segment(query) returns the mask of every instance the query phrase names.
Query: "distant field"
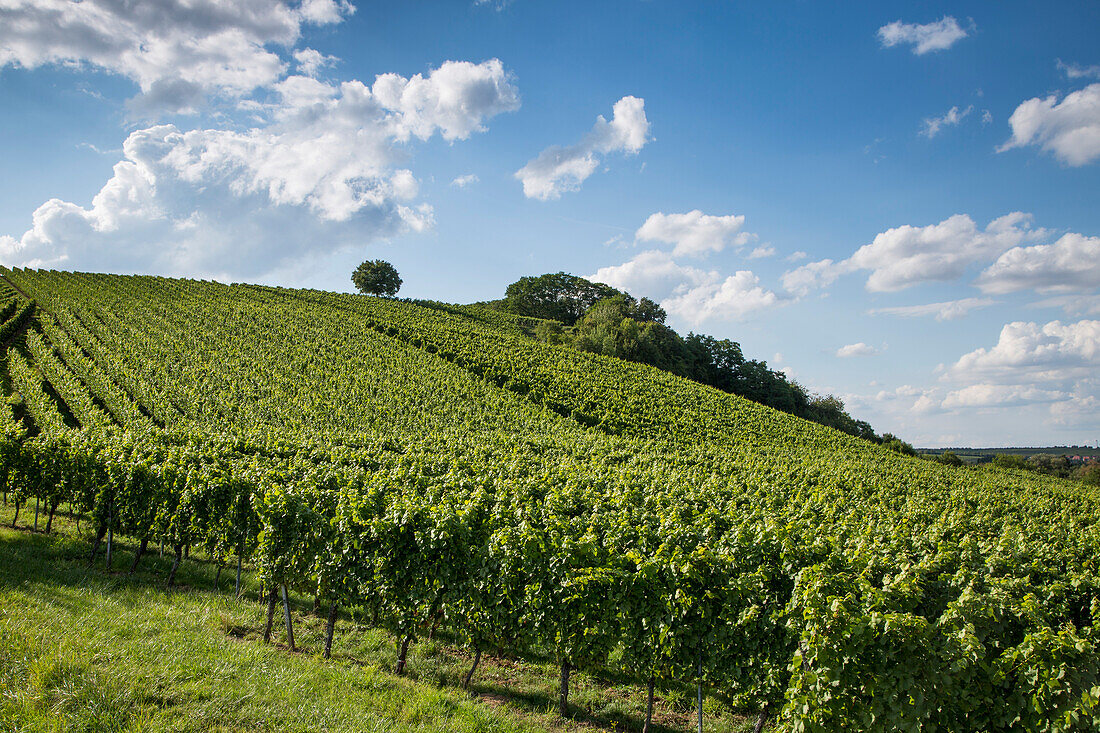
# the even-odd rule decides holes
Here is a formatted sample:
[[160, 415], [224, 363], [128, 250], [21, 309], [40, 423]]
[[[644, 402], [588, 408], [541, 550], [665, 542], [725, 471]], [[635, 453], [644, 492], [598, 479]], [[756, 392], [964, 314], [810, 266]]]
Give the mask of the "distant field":
[[1053, 446], [1051, 447], [1037, 447], [1029, 448], [1023, 447], [1001, 448], [922, 448], [917, 451], [923, 455], [937, 455], [949, 451], [955, 453], [963, 460], [970, 463], [977, 463], [989, 461], [997, 454], [1019, 455], [1026, 457], [1034, 455], [1051, 455], [1100, 459], [1100, 448], [1084, 446]]

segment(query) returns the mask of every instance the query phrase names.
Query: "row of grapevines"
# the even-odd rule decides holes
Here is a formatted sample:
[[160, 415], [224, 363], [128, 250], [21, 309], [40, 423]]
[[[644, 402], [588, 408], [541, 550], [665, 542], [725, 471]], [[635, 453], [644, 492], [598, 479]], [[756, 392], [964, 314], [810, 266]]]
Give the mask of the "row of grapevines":
[[373, 610], [406, 639], [444, 622], [477, 646], [511, 646], [551, 652], [567, 669], [616, 667], [641, 679], [697, 677], [730, 702], [775, 710], [791, 729], [805, 729], [1071, 730], [1097, 723], [1096, 621], [1100, 616], [1100, 513], [1095, 492], [1050, 479], [956, 469], [896, 456], [837, 433], [641, 366], [540, 345], [455, 314], [369, 298], [172, 280], [19, 271], [20, 287], [53, 309], [70, 308], [140, 377], [161, 389], [186, 412], [162, 435], [57, 430], [18, 444], [71, 477], [72, 495], [99, 519], [137, 537], [206, 545], [219, 557], [250, 552], [267, 579]]

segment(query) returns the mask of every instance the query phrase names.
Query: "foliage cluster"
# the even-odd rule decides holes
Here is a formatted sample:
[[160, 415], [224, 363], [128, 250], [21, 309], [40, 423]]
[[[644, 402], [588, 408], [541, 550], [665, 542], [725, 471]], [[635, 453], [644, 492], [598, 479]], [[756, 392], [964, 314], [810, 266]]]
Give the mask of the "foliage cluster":
[[878, 437], [869, 423], [856, 420], [847, 412], [841, 399], [832, 395], [813, 395], [782, 372], [770, 369], [765, 361], [746, 359], [738, 342], [693, 333], [683, 337], [663, 324], [667, 315], [660, 306], [647, 298], [637, 300], [628, 294], [606, 285], [560, 272], [536, 277], [525, 277], [508, 286], [505, 299], [498, 302], [500, 308], [514, 314], [552, 320], [558, 323], [541, 323], [535, 329], [536, 338], [551, 344], [570, 344], [579, 349], [649, 365], [871, 441], [883, 443], [893, 449], [912, 455], [912, 447], [891, 436]]
[[383, 260], [370, 260], [360, 263], [353, 272], [351, 278], [353, 283], [361, 293], [386, 297], [392, 297], [396, 295], [402, 284], [402, 280], [393, 265]]
[[1070, 478], [1079, 480], [1092, 485], [1100, 486], [1100, 462], [1094, 459], [1078, 463], [1073, 462], [1066, 455], [1038, 454], [1027, 456], [1012, 454], [996, 454], [992, 460], [992, 464], [1001, 468], [1032, 471], [1041, 474], [1063, 478]]
[[[26, 345], [8, 351], [8, 373], [30, 419], [25, 425], [0, 410], [0, 480], [14, 501], [70, 502], [104, 533], [111, 529], [174, 548], [200, 544], [223, 563], [249, 557], [266, 580], [366, 610], [407, 640], [445, 624], [474, 647], [538, 649], [568, 668], [609, 669], [636, 679], [697, 679], [733, 705], [771, 712], [786, 730], [1079, 730], [1100, 725], [1100, 674], [1095, 626], [1100, 616], [1100, 498], [1093, 489], [1034, 474], [966, 471], [917, 460], [643, 365], [582, 351], [567, 352], [463, 315], [359, 296], [164, 279], [16, 270], [5, 275], [42, 306]], [[114, 383], [119, 392], [80, 396], [94, 381], [68, 379], [82, 369]]]

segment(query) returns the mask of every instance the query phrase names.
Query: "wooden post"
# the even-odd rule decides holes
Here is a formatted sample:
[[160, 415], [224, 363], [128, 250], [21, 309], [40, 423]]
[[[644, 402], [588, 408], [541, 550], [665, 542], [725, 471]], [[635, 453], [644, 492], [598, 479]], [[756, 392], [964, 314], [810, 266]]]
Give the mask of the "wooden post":
[[136, 552], [130, 568], [128, 572], [128, 575], [132, 576], [135, 571], [142, 556], [147, 549], [148, 541], [148, 537], [146, 536], [142, 538], [142, 539]]
[[702, 679], [702, 657], [700, 651], [698, 658], [698, 670], [697, 693], [698, 725], [698, 733], [703, 733], [703, 702]]
[[645, 722], [643, 726], [642, 733], [649, 733], [652, 717], [654, 698], [654, 691], [655, 681], [653, 676], [651, 676], [648, 681], [647, 690], [647, 701]]
[[110, 572], [112, 563], [113, 533], [113, 527], [109, 519], [107, 538], [106, 561], [106, 568], [107, 572]]
[[170, 589], [175, 579], [182, 557], [182, 545], [175, 545], [175, 557], [168, 579], [166, 586], [166, 591]]
[[[263, 641], [266, 643], [270, 642], [276, 603], [276, 594], [273, 588], [268, 595], [268, 605], [265, 629], [263, 637]], [[261, 598], [263, 594], [261, 591]]]
[[242, 560], [242, 556], [239, 552], [236, 574], [235, 594], [235, 598], [239, 600], [241, 593], [241, 582]]
[[473, 675], [479, 663], [481, 656], [481, 652], [480, 647], [475, 647], [475, 654], [473, 662], [463, 682], [463, 689], [468, 689], [470, 683]]
[[49, 535], [51, 532], [53, 519], [59, 504], [60, 504], [60, 500], [58, 499], [51, 505], [47, 523], [45, 531]]
[[95, 558], [97, 557], [99, 547], [106, 533], [107, 529], [105, 525], [100, 525], [93, 546], [89, 566], [94, 565]]
[[291, 651], [295, 651], [295, 645], [293, 635], [293, 631], [292, 620], [287, 590], [285, 584], [280, 586], [282, 598], [288, 645]]
[[571, 665], [568, 659], [562, 661], [561, 666], [559, 694], [560, 692], [559, 707], [559, 715], [562, 717], [567, 717], [568, 709], [569, 680], [571, 669]]
[[323, 658], [327, 659], [330, 658], [331, 650], [338, 610], [337, 602], [333, 601], [330, 607], [328, 617], [323, 655]]
[[406, 635], [402, 641], [399, 648], [398, 657], [394, 670], [394, 674], [399, 675], [403, 675], [404, 670], [406, 663], [407, 653], [411, 638], [411, 635]]
[[754, 727], [753, 733], [762, 733], [766, 722], [768, 718], [768, 705], [765, 704], [758, 717]]

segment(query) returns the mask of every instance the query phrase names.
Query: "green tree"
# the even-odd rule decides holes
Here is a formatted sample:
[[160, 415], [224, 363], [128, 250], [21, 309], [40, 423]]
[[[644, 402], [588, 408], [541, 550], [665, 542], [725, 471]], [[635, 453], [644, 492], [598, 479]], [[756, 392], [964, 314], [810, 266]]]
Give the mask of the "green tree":
[[1025, 457], [1019, 455], [1009, 454], [996, 454], [992, 460], [992, 465], [1002, 468], [1008, 468], [1022, 470], [1032, 470]]
[[358, 290], [365, 294], [393, 297], [399, 290], [402, 284], [402, 280], [393, 265], [383, 260], [369, 260], [361, 263], [352, 274], [351, 279]]
[[965, 464], [960, 457], [954, 452], [948, 450], [932, 457], [937, 462], [952, 466], [961, 466]]
[[1083, 464], [1075, 470], [1073, 475], [1076, 479], [1095, 486], [1100, 486], [1100, 461], [1092, 460]]
[[508, 286], [503, 304], [505, 310], [524, 316], [557, 320], [568, 326], [572, 325], [594, 304], [602, 299], [619, 295], [621, 291], [604, 284], [591, 282], [583, 278], [562, 272], [524, 277]]

